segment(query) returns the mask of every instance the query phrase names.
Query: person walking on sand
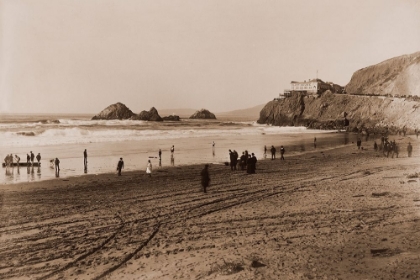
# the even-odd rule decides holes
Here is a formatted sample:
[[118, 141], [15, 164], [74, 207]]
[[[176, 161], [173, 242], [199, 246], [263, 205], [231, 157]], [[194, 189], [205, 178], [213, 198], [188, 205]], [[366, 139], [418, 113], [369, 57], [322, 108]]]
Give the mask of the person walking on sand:
[[204, 168], [201, 172], [201, 183], [203, 188], [203, 192], [206, 193], [207, 193], [207, 187], [208, 187], [210, 182], [210, 178], [208, 170], [209, 165], [207, 163]]
[[272, 145], [271, 150], [271, 159], [274, 160], [275, 159], [275, 155], [276, 151], [275, 147]]
[[60, 160], [57, 158], [56, 157], [54, 162], [55, 164], [55, 170], [57, 174], [60, 170], [59, 164], [60, 166]]
[[285, 159], [284, 156], [285, 150], [283, 146], [281, 146], [280, 149], [281, 158], [279, 159], [284, 160]]
[[152, 167], [151, 160], [148, 160], [147, 169], [146, 167], [146, 172], [149, 176], [150, 178], [152, 174]]
[[118, 176], [121, 176], [121, 171], [124, 167], [124, 163], [123, 158], [120, 158], [120, 159], [117, 165]]
[[36, 157], [38, 164], [39, 165], [41, 158], [41, 156], [39, 152]]
[[34, 159], [35, 157], [32, 151], [30, 151], [30, 159], [33, 166]]
[[84, 169], [87, 169], [87, 157], [88, 157], [87, 153], [87, 149], [85, 149], [83, 153], [84, 157]]
[[413, 148], [410, 142], [409, 142], [407, 147], [408, 157], [411, 157]]
[[359, 136], [357, 139], [357, 146], [359, 150], [361, 146], [361, 139]]

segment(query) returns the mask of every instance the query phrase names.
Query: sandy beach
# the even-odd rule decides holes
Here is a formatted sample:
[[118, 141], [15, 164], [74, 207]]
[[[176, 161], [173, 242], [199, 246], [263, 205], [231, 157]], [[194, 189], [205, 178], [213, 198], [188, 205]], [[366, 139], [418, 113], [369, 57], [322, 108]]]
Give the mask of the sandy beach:
[[[212, 164], [209, 169], [211, 180], [207, 195], [201, 191], [199, 174], [204, 165], [195, 165], [156, 169], [150, 179], [143, 170], [126, 172], [120, 177], [115, 174], [90, 175], [37, 182], [0, 186], [0, 279], [418, 279], [420, 275], [420, 159], [418, 139], [400, 138], [400, 158], [386, 158], [371, 148], [360, 150], [354, 145], [323, 151], [319, 150], [281, 160], [259, 160], [256, 174], [248, 175], [242, 171], [231, 171], [228, 166]], [[410, 140], [414, 145], [413, 157], [407, 158], [406, 144]]]

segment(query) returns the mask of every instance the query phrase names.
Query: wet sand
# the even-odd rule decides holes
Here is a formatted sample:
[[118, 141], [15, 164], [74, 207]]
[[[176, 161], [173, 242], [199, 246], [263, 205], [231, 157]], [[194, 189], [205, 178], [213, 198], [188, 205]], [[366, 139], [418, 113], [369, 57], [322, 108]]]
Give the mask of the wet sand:
[[353, 145], [326, 151], [317, 151], [280, 160], [260, 160], [257, 165], [257, 174], [247, 175], [242, 171], [231, 172], [229, 167], [222, 165], [210, 165], [211, 184], [206, 195], [201, 191], [199, 175], [203, 165], [196, 165], [156, 169], [150, 179], [144, 171], [124, 172], [120, 178], [115, 174], [90, 175], [30, 183], [0, 186], [0, 279], [403, 279], [415, 279], [420, 277], [420, 179], [419, 142], [414, 139], [414, 156], [408, 159], [405, 147], [410, 138], [400, 140], [400, 159], [385, 158], [373, 149], [359, 150]]

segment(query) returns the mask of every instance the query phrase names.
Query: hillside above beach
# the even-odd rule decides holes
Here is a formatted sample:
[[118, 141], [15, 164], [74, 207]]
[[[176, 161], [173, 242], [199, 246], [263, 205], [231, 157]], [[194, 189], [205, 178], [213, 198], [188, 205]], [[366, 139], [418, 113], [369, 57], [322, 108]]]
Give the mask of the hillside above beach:
[[309, 128], [328, 129], [342, 129], [346, 127], [349, 131], [370, 133], [374, 132], [383, 133], [381, 132], [397, 133], [404, 130], [411, 134], [420, 127], [420, 52], [393, 58], [372, 66], [361, 69], [355, 72], [346, 88], [346, 94], [335, 94], [328, 90], [320, 95], [308, 95], [296, 92], [289, 97], [268, 102], [260, 112], [258, 123], [282, 126], [305, 126]]
[[404, 96], [420, 96], [420, 52], [401, 56], [389, 59], [375, 65], [369, 66], [356, 71], [349, 82], [346, 87], [346, 92], [349, 94], [374, 95], [389, 96], [395, 96], [399, 97]]

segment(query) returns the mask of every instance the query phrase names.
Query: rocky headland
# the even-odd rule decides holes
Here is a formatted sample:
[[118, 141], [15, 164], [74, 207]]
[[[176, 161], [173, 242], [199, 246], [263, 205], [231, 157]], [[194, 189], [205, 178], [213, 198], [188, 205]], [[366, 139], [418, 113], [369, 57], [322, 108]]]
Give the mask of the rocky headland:
[[205, 109], [200, 109], [202, 110], [197, 111], [192, 115], [188, 118], [193, 119], [216, 119], [216, 116], [212, 113], [209, 111]]
[[415, 129], [420, 129], [420, 52], [414, 54], [393, 58], [373, 66], [367, 67], [356, 71], [346, 87], [347, 94], [335, 94], [328, 91], [316, 96], [309, 96], [299, 93], [294, 94], [290, 97], [268, 102], [261, 112], [257, 123], [281, 126], [305, 126], [309, 128], [324, 129], [341, 129], [345, 128], [350, 131], [359, 132], [397, 133], [404, 130], [411, 134]]

